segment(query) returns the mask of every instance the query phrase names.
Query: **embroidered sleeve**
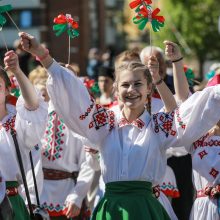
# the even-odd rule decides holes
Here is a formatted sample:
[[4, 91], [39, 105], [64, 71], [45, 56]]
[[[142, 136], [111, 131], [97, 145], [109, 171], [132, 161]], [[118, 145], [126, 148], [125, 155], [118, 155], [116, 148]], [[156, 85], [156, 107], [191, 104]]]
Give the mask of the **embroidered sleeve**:
[[217, 110], [220, 109], [220, 86], [216, 86], [207, 88], [200, 92], [197, 92], [194, 94], [177, 108], [176, 110], [168, 114], [160, 113], [153, 115], [153, 120], [154, 130], [161, 138], [161, 142], [165, 148], [186, 146], [187, 151], [190, 151], [189, 147], [190, 148], [193, 142], [197, 140], [205, 134], [206, 134], [208, 130], [218, 122], [220, 118], [220, 111]]
[[66, 125], [72, 130], [82, 136], [89, 139], [91, 143], [100, 146], [102, 142], [107, 135], [110, 130], [114, 127], [114, 115], [112, 111], [107, 111], [101, 106], [95, 103], [94, 99], [90, 96], [87, 90], [81, 81], [75, 75], [65, 68], [61, 67], [59, 64], [54, 61], [48, 71], [50, 75], [48, 82], [48, 91], [52, 102], [58, 114], [63, 118]]

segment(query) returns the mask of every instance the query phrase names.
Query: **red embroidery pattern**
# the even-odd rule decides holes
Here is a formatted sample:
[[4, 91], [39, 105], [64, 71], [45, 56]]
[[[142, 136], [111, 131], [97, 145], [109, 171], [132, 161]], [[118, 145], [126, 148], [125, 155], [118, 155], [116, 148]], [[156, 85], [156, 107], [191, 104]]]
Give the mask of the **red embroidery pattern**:
[[213, 178], [216, 178], [219, 173], [219, 171], [214, 168], [213, 167], [209, 173], [212, 177], [213, 175]]
[[62, 158], [63, 147], [64, 141], [64, 131], [66, 128], [65, 124], [64, 124], [63, 120], [58, 117], [55, 111], [53, 111], [49, 114], [48, 119], [48, 121], [46, 129], [44, 136], [44, 143], [42, 147], [42, 155], [46, 157], [49, 161], [50, 160], [54, 161], [60, 158]]
[[216, 140], [205, 141], [208, 136], [208, 134], [207, 134], [195, 142], [193, 144], [195, 151], [197, 148], [208, 147], [216, 147], [220, 146], [220, 141]]
[[7, 132], [8, 132], [10, 128], [14, 128], [15, 126], [15, 121], [16, 115], [12, 116], [14, 117], [8, 119], [3, 125], [2, 123], [2, 127], [4, 127], [6, 131]]
[[54, 211], [58, 212], [62, 210], [64, 210], [65, 207], [59, 204], [55, 204], [57, 205], [50, 203], [51, 204], [47, 204], [47, 202], [44, 202], [42, 205], [43, 207], [49, 211]]
[[172, 198], [176, 198], [180, 197], [180, 193], [177, 187], [170, 182], [167, 183], [163, 182], [161, 186], [160, 184], [160, 189], [165, 195], [170, 197]]
[[101, 105], [97, 104], [96, 105], [96, 111], [93, 115], [93, 120], [89, 125], [89, 129], [94, 128], [97, 130], [102, 127], [108, 124], [110, 125], [109, 131], [110, 129], [111, 131], [114, 127], [115, 121], [114, 113], [113, 111], [109, 111], [102, 107]]
[[198, 154], [202, 160], [204, 156], [208, 155], [208, 153], [204, 150], [205, 151], [202, 151], [199, 153]]
[[84, 114], [79, 117], [80, 120], [84, 120], [89, 114], [93, 108], [95, 103], [95, 101], [91, 96], [91, 104], [85, 113], [86, 114]]
[[179, 108], [178, 108], [174, 111], [176, 112], [177, 120], [180, 126], [184, 129], [186, 128], [186, 126], [183, 122], [180, 116]]
[[121, 118], [119, 122], [118, 126], [121, 127], [128, 125], [133, 125], [140, 129], [142, 129], [145, 125], [145, 123], [140, 119], [139, 118], [134, 121], [131, 123], [129, 121], [128, 122], [126, 118]]
[[173, 121], [174, 117], [174, 112], [172, 112], [167, 114], [165, 113], [158, 113], [153, 115], [153, 119], [155, 127], [154, 126], [154, 131], [157, 133], [159, 133], [160, 130], [164, 132], [166, 137], [168, 137], [170, 135], [174, 136], [176, 135], [176, 131], [172, 130]]
[[160, 187], [161, 186], [157, 185], [152, 188], [154, 196], [156, 197], [154, 198], [159, 198], [160, 194]]
[[109, 115], [109, 121], [110, 129], [109, 127], [110, 132], [114, 127], [115, 123], [115, 115], [113, 111], [110, 110], [108, 111]]

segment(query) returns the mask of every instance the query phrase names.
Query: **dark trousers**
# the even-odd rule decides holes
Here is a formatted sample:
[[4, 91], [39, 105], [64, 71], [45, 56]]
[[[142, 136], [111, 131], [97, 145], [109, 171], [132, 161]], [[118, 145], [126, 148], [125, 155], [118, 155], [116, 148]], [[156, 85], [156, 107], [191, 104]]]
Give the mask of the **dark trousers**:
[[177, 183], [177, 186], [180, 192], [180, 198], [174, 199], [172, 199], [172, 206], [179, 220], [188, 220], [189, 218], [193, 202], [193, 193], [194, 195], [192, 180], [192, 162], [191, 157], [188, 153], [188, 155], [179, 157], [173, 157], [169, 158], [167, 162], [168, 164], [173, 170], [174, 171]]
[[0, 205], [0, 220], [13, 220], [13, 216], [14, 216], [12, 207], [9, 200], [7, 196], [5, 196], [5, 197], [1, 204]]

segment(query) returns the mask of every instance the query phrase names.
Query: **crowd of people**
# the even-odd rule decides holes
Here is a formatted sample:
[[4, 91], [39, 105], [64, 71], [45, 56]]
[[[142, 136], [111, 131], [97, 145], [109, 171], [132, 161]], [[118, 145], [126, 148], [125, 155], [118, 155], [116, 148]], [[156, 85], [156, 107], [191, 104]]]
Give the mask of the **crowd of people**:
[[[101, 56], [96, 48], [90, 50], [86, 77], [81, 76], [78, 66], [60, 63], [51, 57], [48, 49], [28, 33], [20, 32], [19, 49], [38, 61], [39, 65], [28, 73], [20, 67], [18, 54], [14, 51], [8, 51], [4, 58], [4, 66], [0, 71], [0, 112], [1, 126], [0, 135], [1, 139], [0, 170], [0, 220], [30, 220], [35, 215], [46, 215], [41, 219], [62, 220], [68, 219], [77, 220], [178, 220], [220, 220], [220, 113], [218, 109], [220, 105], [220, 65], [215, 68], [213, 74], [205, 88], [200, 91], [194, 92], [191, 84], [188, 83], [184, 68], [183, 57], [179, 45], [169, 41], [164, 41], [165, 50], [152, 46], [145, 47], [140, 51], [126, 50], [112, 59], [108, 52]], [[168, 65], [172, 72], [168, 74]]]

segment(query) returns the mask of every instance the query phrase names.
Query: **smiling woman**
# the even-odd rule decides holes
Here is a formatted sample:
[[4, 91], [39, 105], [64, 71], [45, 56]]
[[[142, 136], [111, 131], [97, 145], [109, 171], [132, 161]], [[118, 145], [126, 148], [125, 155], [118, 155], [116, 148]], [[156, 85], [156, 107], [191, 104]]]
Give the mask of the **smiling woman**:
[[[193, 142], [210, 129], [220, 118], [220, 113], [215, 110], [220, 108], [220, 86], [213, 88], [208, 88], [200, 93], [194, 94], [177, 109], [169, 113], [163, 112], [158, 113], [151, 116], [144, 109], [147, 93], [151, 91], [151, 82], [148, 77], [152, 76], [153, 82], [157, 82], [160, 78], [159, 73], [159, 66], [157, 60], [153, 57], [151, 57], [148, 64], [149, 70], [142, 65], [131, 63], [126, 67], [116, 71], [117, 93], [123, 106], [122, 110], [115, 112], [112, 110], [107, 110], [100, 105], [96, 104], [81, 81], [65, 68], [62, 67], [49, 55], [41, 62], [47, 69], [50, 76], [47, 85], [49, 94], [58, 114], [62, 115], [65, 122], [68, 127], [80, 135], [86, 138], [84, 144], [88, 146], [87, 138], [92, 146], [99, 149], [101, 157], [100, 162], [101, 170], [106, 187], [106, 191], [104, 196], [95, 209], [91, 220], [133, 220], [137, 219], [142, 220], [168, 220], [170, 218], [164, 209], [152, 194], [152, 186], [159, 183], [164, 174], [166, 166], [166, 149], [170, 147], [178, 147]], [[35, 56], [40, 56], [45, 53], [45, 49], [38, 43], [34, 37], [22, 32], [20, 35], [23, 48]], [[165, 86], [163, 82], [157, 86], [159, 91]], [[209, 116], [209, 124], [205, 119]], [[160, 95], [166, 95], [166, 93]]]
[[[138, 62], [129, 62], [131, 63], [126, 63], [118, 67], [115, 74], [116, 74], [116, 81], [115, 85], [116, 87], [116, 91], [118, 94], [118, 99], [122, 102], [124, 103], [124, 114], [126, 115], [131, 114], [127, 112], [133, 111], [132, 115], [136, 117], [140, 116], [143, 113], [145, 104], [147, 99], [147, 94], [148, 96], [151, 92], [152, 88], [152, 80], [150, 72], [144, 65]], [[134, 119], [133, 116], [130, 120], [127, 118], [131, 123]]]

